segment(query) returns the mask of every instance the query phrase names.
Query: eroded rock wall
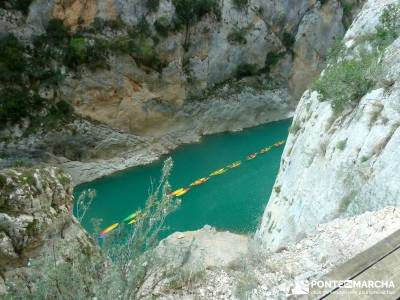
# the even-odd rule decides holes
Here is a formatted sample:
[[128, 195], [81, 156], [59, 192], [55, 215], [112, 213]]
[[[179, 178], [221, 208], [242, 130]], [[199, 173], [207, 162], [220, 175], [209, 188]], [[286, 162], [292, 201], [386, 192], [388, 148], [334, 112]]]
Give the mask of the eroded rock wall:
[[[323, 5], [318, 1], [313, 0], [295, 1], [267, 1], [253, 0], [243, 9], [236, 8], [231, 0], [224, 0], [219, 2], [221, 10], [221, 19], [211, 14], [204, 17], [190, 28], [190, 45], [186, 52], [183, 46], [185, 38], [184, 30], [170, 33], [155, 46], [158, 54], [167, 63], [161, 72], [141, 68], [131, 57], [114, 57], [111, 70], [88, 72], [75, 79], [71, 75], [62, 88], [62, 97], [71, 102], [79, 113], [119, 129], [136, 133], [143, 133], [149, 128], [162, 125], [167, 127], [172, 117], [171, 110], [179, 110], [188, 97], [203, 95], [204, 91], [213, 88], [215, 85], [235, 77], [238, 67], [245, 64], [255, 65], [259, 69], [263, 68], [269, 53], [281, 54], [280, 60], [271, 70], [272, 79], [280, 82], [282, 88], [289, 88], [290, 99], [282, 99], [282, 102], [296, 104], [298, 97], [321, 70], [327, 51], [335, 41], [344, 35], [343, 10], [339, 0], [330, 0]], [[136, 25], [144, 16], [151, 26], [160, 18], [171, 21], [175, 14], [175, 8], [171, 1], [161, 0], [159, 7], [155, 12], [149, 11], [144, 0], [128, 1], [112, 0], [106, 1], [86, 0], [64, 1], [48, 1], [40, 0], [34, 2], [30, 8], [27, 24], [31, 34], [41, 33], [50, 18], [58, 18], [73, 29], [91, 25], [97, 17], [106, 20], [114, 20], [118, 18], [130, 25]], [[235, 30], [240, 30], [246, 42], [232, 42], [228, 36]]]
[[[353, 216], [367, 211], [379, 209], [386, 206], [398, 206], [400, 197], [399, 179], [400, 133], [400, 39], [396, 39], [385, 51], [382, 60], [382, 79], [374, 89], [363, 96], [358, 104], [338, 114], [334, 112], [329, 101], [321, 102], [318, 92], [307, 91], [303, 94], [295, 114], [291, 131], [282, 158], [280, 171], [262, 221], [256, 237], [267, 249], [276, 250], [314, 230], [317, 224], [323, 223], [342, 215]], [[358, 45], [365, 36], [373, 32], [385, 7], [391, 3], [400, 3], [396, 1], [368, 1], [346, 34], [344, 41], [347, 49], [352, 49], [348, 55], [357, 54]]]
[[27, 287], [31, 285], [37, 270], [32, 267], [35, 260], [45, 257], [52, 257], [56, 260], [62, 259], [66, 261], [77, 253], [84, 253], [93, 257], [100, 255], [100, 251], [93, 241], [72, 215], [72, 188], [70, 176], [65, 174], [56, 168], [49, 167], [42, 169], [8, 169], [0, 171], [0, 297], [5, 291], [4, 281], [16, 279], [25, 281]]

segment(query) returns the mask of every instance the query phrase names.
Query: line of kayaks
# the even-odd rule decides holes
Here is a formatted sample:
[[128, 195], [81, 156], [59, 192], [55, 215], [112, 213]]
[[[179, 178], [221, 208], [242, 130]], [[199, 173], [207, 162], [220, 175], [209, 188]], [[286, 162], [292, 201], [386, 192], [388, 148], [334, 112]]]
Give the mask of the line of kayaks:
[[[209, 181], [210, 178], [221, 175], [225, 173], [231, 169], [238, 168], [242, 163], [241, 161], [237, 161], [228, 165], [227, 167], [219, 169], [209, 174], [209, 176], [198, 179], [190, 184], [189, 187], [183, 187], [176, 190], [169, 194], [170, 196], [175, 197], [180, 197], [184, 195], [189, 192], [191, 188], [201, 185]], [[255, 159], [258, 155], [267, 153], [271, 151], [273, 147], [277, 148], [283, 145], [286, 141], [279, 141], [271, 146], [263, 148], [258, 152], [251, 154], [246, 157], [246, 160], [251, 160]], [[136, 211], [138, 212], [133, 213], [124, 219], [123, 218], [123, 222], [132, 225], [136, 224], [139, 220], [139, 219], [143, 217], [141, 210]], [[99, 233], [99, 237], [103, 238], [109, 233], [119, 227], [119, 223], [115, 223], [105, 229]]]

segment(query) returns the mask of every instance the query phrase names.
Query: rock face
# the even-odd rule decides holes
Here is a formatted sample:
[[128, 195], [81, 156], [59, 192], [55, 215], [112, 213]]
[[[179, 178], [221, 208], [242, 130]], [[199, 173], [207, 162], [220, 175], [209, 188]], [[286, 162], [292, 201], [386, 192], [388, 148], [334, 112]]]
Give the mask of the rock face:
[[[248, 253], [249, 242], [249, 238], [246, 236], [239, 235], [228, 232], [219, 232], [207, 225], [203, 229], [196, 231], [182, 233], [178, 232], [171, 235], [167, 238], [161, 241], [157, 249], [163, 256], [184, 268], [194, 269], [200, 265], [202, 269], [219, 268], [223, 268], [228, 266]], [[184, 256], [179, 255], [170, 250], [177, 249], [184, 249], [190, 254], [186, 260]]]
[[333, 1], [329, 1], [321, 7], [316, 6], [311, 9], [305, 14], [296, 34], [296, 41], [294, 45], [294, 50], [295, 56], [289, 80], [289, 86], [295, 98], [300, 98], [301, 94], [308, 88], [310, 82], [319, 75], [330, 47], [326, 47], [327, 41], [331, 47], [333, 41], [344, 35], [344, 27], [342, 23], [343, 18], [343, 14], [340, 8], [340, 3]]
[[[400, 125], [400, 39], [386, 49], [383, 58], [382, 82], [370, 92], [364, 95], [356, 107], [347, 110], [336, 117], [329, 102], [320, 102], [318, 92], [305, 91], [296, 110], [292, 128], [282, 157], [281, 168], [259, 230], [256, 236], [268, 250], [276, 250], [314, 230], [316, 225], [333, 219], [341, 215], [353, 216], [370, 210], [376, 210], [386, 206], [399, 206], [400, 189], [398, 183], [400, 179], [399, 173]], [[391, 3], [398, 3], [398, 1], [368, 1], [346, 34], [344, 42], [350, 51], [357, 51], [357, 46], [361, 37], [374, 31], [385, 6]]]
[[[111, 63], [111, 70], [92, 72], [88, 71], [75, 80], [72, 75], [61, 88], [61, 97], [73, 103], [79, 113], [119, 129], [139, 134], [163, 124], [174, 122], [174, 115], [171, 111], [180, 110], [186, 99], [193, 96], [204, 96], [204, 92], [225, 81], [234, 78], [239, 67], [246, 64], [254, 65], [258, 70], [265, 67], [268, 54], [280, 55], [280, 59], [270, 72], [275, 81], [279, 79], [282, 88], [287, 88], [289, 83], [291, 99], [282, 99], [283, 103], [290, 102], [296, 103], [297, 98], [320, 71], [327, 52], [336, 39], [341, 38], [344, 32], [343, 19], [343, 10], [339, 0], [331, 0], [322, 5], [317, 0], [289, 1], [270, 1], [252, 0], [242, 9], [237, 8], [231, 0], [220, 0], [219, 4], [221, 12], [220, 19], [210, 13], [190, 27], [190, 45], [185, 51], [184, 42], [186, 34], [183, 30], [171, 32], [165, 36], [158, 36], [160, 41], [154, 47], [157, 53], [165, 62], [165, 67], [160, 71], [140, 67], [131, 57], [115, 57]], [[92, 25], [97, 20], [120, 20], [131, 26], [136, 26], [143, 16], [149, 24], [152, 32], [157, 35], [154, 25], [157, 20], [172, 21], [176, 13], [172, 1], [161, 0], [157, 10], [148, 10], [146, 0], [124, 1], [110, 0], [106, 1], [90, 0], [58, 1], [39, 0], [32, 3], [25, 25], [12, 26], [12, 22], [4, 21], [8, 31], [27, 38], [31, 35], [42, 33], [49, 19], [54, 18], [60, 19], [74, 30]], [[234, 40], [235, 32], [243, 37], [241, 42]], [[124, 34], [121, 32], [113, 33], [99, 32], [103, 35]], [[268, 83], [263, 89], [268, 90]]]
[[[400, 212], [397, 208], [389, 207], [375, 212], [368, 212], [358, 216], [349, 218], [340, 218], [325, 224], [318, 225], [315, 231], [307, 235], [297, 243], [290, 243], [278, 253], [266, 253], [253, 241], [245, 237], [227, 232], [218, 232], [211, 228], [207, 227], [194, 232], [176, 233], [161, 242], [157, 249], [171, 269], [178, 267], [171, 278], [160, 280], [152, 277], [150, 281], [159, 283], [155, 285], [148, 283], [147, 286], [154, 286], [153, 297], [165, 299], [286, 299], [289, 290], [300, 281], [318, 279], [332, 270], [337, 266], [367, 249], [396, 231], [400, 228]], [[173, 284], [178, 277], [180, 281], [178, 285]], [[190, 271], [187, 275], [184, 270]]]
[[67, 260], [69, 255], [75, 251], [82, 251], [86, 249], [93, 255], [99, 255], [99, 251], [92, 240], [72, 215], [72, 187], [70, 177], [55, 168], [46, 168], [42, 169], [7, 169], [0, 172], [0, 271], [2, 280], [0, 282], [0, 295], [5, 292], [4, 281], [11, 280], [15, 278], [26, 278], [26, 285], [33, 279], [29, 277], [34, 275], [31, 265], [36, 259], [50, 255], [55, 256], [54, 247], [62, 250], [62, 259]]
[[[79, 72], [67, 71], [64, 79], [57, 91], [50, 91], [59, 100], [67, 100], [81, 117], [91, 120], [92, 125], [77, 126], [70, 124], [67, 128], [74, 127], [74, 138], [68, 132], [63, 137], [64, 128], [52, 135], [65, 140], [72, 139], [76, 146], [81, 143], [89, 152], [71, 156], [71, 150], [67, 153], [55, 153], [45, 143], [53, 144], [47, 132], [26, 138], [22, 134], [15, 139], [15, 131], [0, 132], [0, 136], [6, 136], [6, 142], [0, 142], [0, 167], [8, 167], [14, 160], [58, 163], [73, 173], [74, 182], [80, 183], [117, 170], [151, 161], [182, 143], [198, 141], [203, 134], [237, 130], [292, 116], [298, 97], [320, 71], [328, 49], [344, 33], [342, 1], [334, 0], [324, 1], [323, 5], [317, 0], [287, 1], [270, 1], [252, 0], [242, 9], [236, 8], [232, 0], [219, 0], [220, 18], [213, 14], [207, 14], [190, 27], [190, 44], [184, 48], [185, 30], [172, 30], [165, 35], [158, 34], [155, 25], [157, 21], [163, 20], [172, 24], [176, 14], [172, 1], [161, 0], [157, 10], [147, 9], [147, 0], [124, 1], [118, 0], [76, 0], [70, 1], [38, 0], [32, 2], [27, 18], [18, 13], [0, 8], [0, 36], [12, 33], [21, 39], [29, 42], [33, 36], [43, 33], [49, 20], [53, 18], [59, 18], [74, 31], [92, 26], [99, 20], [121, 22], [129, 26], [137, 26], [144, 16], [152, 36], [159, 40], [151, 46], [164, 63], [162, 70], [157, 70], [141, 65], [139, 61], [128, 55], [116, 55], [109, 57], [110, 69], [92, 71], [83, 67]], [[127, 36], [128, 29], [112, 29], [107, 27], [94, 33], [98, 37], [108, 39]], [[250, 65], [263, 74], [236, 81], [237, 72], [241, 67]], [[103, 137], [105, 131], [116, 138], [95, 139], [98, 132]], [[149, 147], [147, 154], [143, 151], [134, 156], [134, 150]], [[99, 169], [101, 164], [108, 166], [109, 172]], [[70, 150], [72, 142], [66, 142], [65, 146]], [[106, 130], [98, 122], [109, 126]], [[100, 148], [113, 150], [101, 152]]]

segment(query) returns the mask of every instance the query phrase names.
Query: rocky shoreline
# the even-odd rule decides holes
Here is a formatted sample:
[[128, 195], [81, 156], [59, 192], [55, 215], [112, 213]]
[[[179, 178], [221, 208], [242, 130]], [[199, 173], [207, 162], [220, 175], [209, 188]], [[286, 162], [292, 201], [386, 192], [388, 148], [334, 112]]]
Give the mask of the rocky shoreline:
[[[239, 131], [271, 122], [286, 119], [292, 117], [294, 112], [292, 106], [281, 99], [281, 95], [289, 97], [282, 89], [277, 91], [269, 91], [257, 95], [250, 93], [243, 92], [235, 99], [219, 100], [211, 99], [199, 104], [190, 104], [176, 114], [173, 125], [164, 134], [156, 133], [154, 137], [144, 137], [141, 143], [137, 144], [133, 149], [128, 149], [111, 158], [85, 162], [79, 161], [71, 161], [59, 162], [61, 167], [73, 177], [74, 186], [97, 179], [128, 168], [148, 164], [156, 161], [182, 145], [200, 142], [203, 136], [219, 133]], [[212, 102], [214, 106], [207, 105]]]
[[29, 164], [57, 165], [72, 176], [74, 186], [97, 179], [128, 168], [152, 163], [182, 145], [199, 142], [203, 136], [217, 133], [237, 131], [271, 122], [291, 118], [294, 112], [295, 104], [286, 89], [262, 90], [247, 87], [238, 93], [233, 93], [228, 96], [226, 90], [223, 96], [215, 96], [207, 99], [189, 102], [172, 113], [168, 121], [156, 131], [150, 132], [146, 135], [140, 136], [112, 128], [108, 125], [79, 118], [58, 131], [40, 132], [25, 137], [20, 128], [2, 135], [15, 137], [11, 142], [0, 142], [0, 151], [3, 157], [0, 161], [0, 166], [11, 167], [14, 160]]

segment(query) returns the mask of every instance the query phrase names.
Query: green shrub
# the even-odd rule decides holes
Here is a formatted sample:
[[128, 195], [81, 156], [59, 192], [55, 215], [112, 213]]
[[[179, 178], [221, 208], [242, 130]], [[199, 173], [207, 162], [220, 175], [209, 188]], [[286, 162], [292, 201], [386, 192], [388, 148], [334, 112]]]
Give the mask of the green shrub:
[[338, 59], [343, 53], [344, 46], [342, 42], [336, 42], [335, 46], [331, 49], [328, 55], [328, 62], [334, 65], [327, 68], [319, 79], [314, 84], [312, 88], [317, 91], [322, 95], [321, 101], [329, 100], [332, 101], [332, 108], [336, 114], [342, 112], [344, 108], [358, 102], [363, 96], [376, 86], [382, 76], [381, 72], [380, 53], [397, 38], [400, 36], [400, 4], [392, 4], [385, 9], [380, 19], [380, 23], [376, 28], [376, 33], [371, 35], [363, 36], [359, 39], [368, 41], [378, 48], [370, 53], [361, 53], [359, 58], [348, 60], [343, 60], [336, 64]]
[[236, 78], [239, 79], [243, 78], [244, 77], [253, 76], [257, 74], [257, 66], [254, 64], [239, 64], [236, 70]]
[[151, 12], [157, 12], [159, 8], [160, 2], [160, 0], [147, 0], [146, 5], [147, 9]]
[[23, 75], [27, 67], [28, 62], [25, 53], [26, 51], [24, 45], [13, 35], [9, 35], [0, 39], [0, 81], [7, 82], [21, 82]]
[[150, 38], [143, 38], [138, 41], [135, 41], [133, 45], [132, 54], [138, 64], [146, 66], [158, 71], [161, 71], [165, 64], [159, 57], [154, 47], [153, 42]]
[[88, 68], [92, 70], [101, 69], [109, 69], [108, 59], [108, 55], [111, 47], [107, 45], [109, 45], [109, 44], [100, 40], [96, 40], [93, 45], [89, 45], [87, 49], [86, 50], [86, 58], [85, 63]]
[[376, 28], [376, 35], [372, 37], [373, 40], [377, 39], [379, 41], [379, 45], [382, 49], [387, 46], [400, 36], [400, 4], [390, 4], [384, 11], [380, 19], [380, 24]]
[[282, 41], [283, 45], [288, 49], [291, 49], [293, 46], [296, 40], [294, 35], [292, 33], [288, 32], [284, 32], [282, 36]]
[[249, 4], [249, 0], [232, 0], [233, 3], [235, 8], [237, 8], [239, 10], [243, 10], [247, 8]]
[[338, 58], [342, 55], [345, 48], [344, 44], [342, 40], [336, 40], [333, 46], [328, 50], [327, 61], [328, 63], [332, 63], [332, 64], [337, 62]]
[[177, 17], [185, 24], [192, 24], [200, 20], [204, 15], [212, 13], [217, 16], [220, 16], [220, 8], [218, 2], [215, 0], [172, 0], [175, 7]]
[[74, 110], [70, 103], [67, 102], [63, 100], [61, 100], [57, 102], [54, 107], [54, 113], [58, 115], [61, 118], [70, 118], [72, 115]]
[[264, 15], [264, 8], [261, 6], [259, 6], [255, 11], [258, 17], [259, 16], [261, 19]]
[[345, 0], [342, 0], [340, 1], [343, 9], [343, 14], [346, 16], [350, 16], [353, 9], [353, 5], [352, 3]]
[[121, 54], [130, 54], [132, 49], [132, 40], [128, 38], [120, 37], [122, 38], [117, 38], [112, 41], [113, 42], [108, 42], [104, 40], [97, 40], [96, 47], [97, 47], [99, 52], [107, 53], [108, 50], [112, 53]]
[[342, 151], [346, 148], [347, 143], [347, 139], [340, 141], [337, 143], [336, 148]]
[[169, 20], [165, 17], [160, 17], [155, 21], [154, 26], [155, 29], [159, 35], [164, 37], [168, 36], [169, 31], [171, 31], [171, 25]]
[[232, 31], [228, 34], [228, 41], [234, 44], [241, 44], [243, 45], [247, 43], [246, 35], [247, 31], [246, 28], [240, 28], [236, 26], [235, 26]]
[[[2, 0], [1, 2], [0, 0], [0, 7], [2, 8], [6, 8], [10, 7], [13, 9], [21, 11], [24, 15], [28, 15], [29, 11], [30, 4], [34, 1], [32, 0], [14, 0], [6, 1]], [[8, 4], [9, 6], [5, 5]]]
[[145, 17], [143, 16], [140, 20], [137, 25], [136, 32], [136, 37], [137, 35], [142, 36], [151, 36], [151, 30], [150, 25]]
[[346, 106], [356, 103], [375, 86], [376, 80], [379, 76], [380, 67], [378, 61], [379, 57], [377, 53], [373, 53], [369, 54], [362, 54], [360, 58], [349, 60], [344, 60], [326, 69], [322, 76], [313, 84], [313, 89], [319, 92], [322, 96], [322, 100], [328, 100], [332, 101], [332, 108], [336, 114], [342, 112]]
[[66, 53], [64, 62], [67, 66], [71, 68], [75, 68], [80, 65], [84, 64], [86, 62], [87, 52], [87, 48], [86, 41], [84, 38], [80, 37], [76, 37], [71, 39], [66, 49]]
[[280, 59], [284, 57], [285, 53], [283, 52], [277, 53], [279, 52], [269, 52], [266, 57], [265, 63], [265, 67], [264, 68], [267, 73], [269, 73], [271, 69], [271, 67], [275, 66], [279, 61]]
[[116, 19], [111, 20], [107, 20], [105, 25], [114, 30], [119, 30], [123, 29], [126, 25], [125, 23], [119, 15]]
[[185, 27], [185, 37], [183, 45], [184, 49], [188, 50], [190, 42], [189, 40], [190, 34], [190, 27], [197, 22], [204, 16], [208, 14], [214, 14], [219, 20], [221, 17], [221, 12], [220, 7], [217, 0], [172, 0], [172, 2], [175, 7], [175, 12], [174, 29]]
[[0, 91], [0, 122], [4, 124], [7, 122], [13, 123], [17, 123], [23, 118], [29, 117], [33, 114], [38, 111], [42, 108], [44, 104], [44, 100], [36, 94], [31, 95], [27, 90], [20, 89], [14, 88], [5, 88]]
[[362, 156], [360, 159], [361, 162], [363, 163], [369, 160], [371, 158], [368, 156]]
[[194, 0], [195, 11], [197, 18], [200, 19], [204, 16], [208, 14], [213, 14], [219, 19], [221, 16], [220, 6], [216, 0], [196, 0], [195, 2]]
[[46, 28], [47, 39], [52, 43], [56, 45], [61, 45], [67, 42], [70, 36], [70, 32], [69, 28], [65, 26], [62, 20], [58, 19], [51, 19], [48, 23], [47, 27]]

